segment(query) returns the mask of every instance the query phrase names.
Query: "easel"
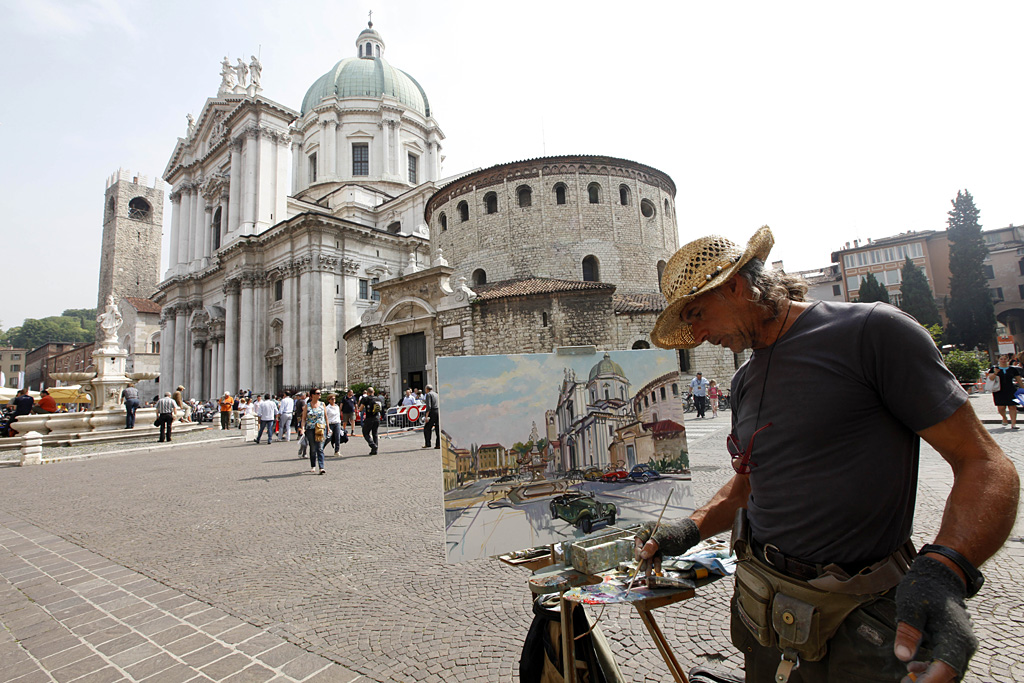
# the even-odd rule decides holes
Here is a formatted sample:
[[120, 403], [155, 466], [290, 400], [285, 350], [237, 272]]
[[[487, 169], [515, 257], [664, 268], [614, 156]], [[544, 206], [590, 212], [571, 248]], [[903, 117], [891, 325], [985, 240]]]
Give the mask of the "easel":
[[[566, 591], [571, 587], [601, 583], [602, 577], [598, 575], [587, 575], [568, 567], [558, 571], [546, 573], [536, 581], [530, 580], [531, 590], [536, 594], [560, 592], [561, 649], [563, 664], [563, 675], [565, 683], [577, 683], [575, 660], [575, 636], [573, 628], [572, 611], [579, 605], [579, 601], [566, 598]], [[647, 598], [629, 601], [639, 615], [676, 683], [689, 683], [687, 678], [669, 643], [654, 618], [653, 610], [689, 599], [696, 595], [696, 590], [688, 588], [680, 588]], [[706, 585], [720, 577], [712, 577], [698, 581], [699, 586]]]

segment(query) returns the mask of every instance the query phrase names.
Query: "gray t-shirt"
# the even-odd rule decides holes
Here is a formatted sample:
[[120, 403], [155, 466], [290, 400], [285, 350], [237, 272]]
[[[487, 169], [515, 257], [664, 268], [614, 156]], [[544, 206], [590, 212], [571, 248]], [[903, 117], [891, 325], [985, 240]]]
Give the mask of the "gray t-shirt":
[[770, 348], [760, 349], [737, 372], [732, 381], [733, 431], [744, 449], [756, 428], [773, 423], [754, 438], [748, 509], [752, 533], [759, 542], [774, 544], [785, 554], [812, 562], [869, 563], [886, 557], [910, 537], [915, 501], [920, 443], [916, 433], [951, 416], [968, 398], [945, 366], [929, 334], [911, 317], [890, 305], [816, 302], [803, 312], [774, 348], [759, 418], [757, 414]]

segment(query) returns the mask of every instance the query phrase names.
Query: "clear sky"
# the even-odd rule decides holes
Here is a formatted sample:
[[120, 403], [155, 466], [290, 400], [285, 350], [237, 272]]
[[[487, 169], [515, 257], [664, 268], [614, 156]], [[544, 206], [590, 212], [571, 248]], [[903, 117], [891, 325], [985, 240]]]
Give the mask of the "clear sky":
[[[586, 383], [591, 370], [604, 356], [599, 354], [583, 356], [547, 354], [450, 357], [438, 358], [438, 390], [445, 416], [445, 429], [452, 437], [457, 447], [468, 448], [473, 444], [498, 443], [507, 448], [518, 442], [528, 442], [532, 424], [536, 422], [539, 437], [545, 437], [545, 410], [555, 410], [566, 367], [575, 371], [577, 381]], [[629, 394], [630, 400], [649, 382], [667, 373], [676, 371], [678, 360], [675, 352], [657, 349], [638, 351], [609, 351], [610, 358], [619, 364], [630, 383]]]
[[681, 242], [715, 232], [744, 243], [760, 224], [771, 224], [777, 239], [772, 256], [792, 271], [821, 267], [847, 241], [945, 227], [946, 213], [959, 188], [972, 191], [986, 228], [1024, 222], [1019, 27], [1024, 24], [1024, 3], [1014, 2], [631, 2], [577, 1], [504, 3], [407, 0], [282, 0], [148, 2], [144, 0], [0, 0], [0, 239], [6, 295], [0, 304], [0, 326], [95, 305], [105, 179], [120, 167], [152, 177], [161, 175], [189, 114], [197, 117], [207, 97], [216, 96], [221, 58], [261, 56], [263, 95], [297, 110], [307, 88], [340, 59], [355, 55], [354, 42], [370, 11], [386, 46], [385, 59], [418, 79], [447, 138], [443, 144], [445, 175], [546, 154], [607, 154], [657, 167], [675, 179]]

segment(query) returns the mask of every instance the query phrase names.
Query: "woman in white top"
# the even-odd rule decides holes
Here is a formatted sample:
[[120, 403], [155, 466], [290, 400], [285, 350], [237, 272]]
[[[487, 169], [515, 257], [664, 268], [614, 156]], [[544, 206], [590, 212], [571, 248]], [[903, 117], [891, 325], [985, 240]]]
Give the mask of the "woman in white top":
[[337, 402], [337, 398], [335, 394], [331, 394], [328, 398], [326, 409], [326, 417], [328, 424], [331, 442], [334, 448], [335, 455], [338, 455], [340, 450], [340, 444], [343, 443], [342, 438], [347, 442], [347, 436], [342, 428], [341, 419], [341, 409]]

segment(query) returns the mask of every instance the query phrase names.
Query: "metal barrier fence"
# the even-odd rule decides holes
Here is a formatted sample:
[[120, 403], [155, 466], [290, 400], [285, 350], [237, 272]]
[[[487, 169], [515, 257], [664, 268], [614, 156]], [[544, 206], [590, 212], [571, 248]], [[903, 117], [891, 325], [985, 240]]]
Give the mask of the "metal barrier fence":
[[392, 434], [414, 431], [422, 431], [427, 418], [427, 412], [425, 406], [421, 405], [397, 406], [387, 409], [378, 434], [385, 438], [393, 438]]

